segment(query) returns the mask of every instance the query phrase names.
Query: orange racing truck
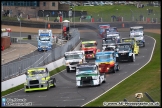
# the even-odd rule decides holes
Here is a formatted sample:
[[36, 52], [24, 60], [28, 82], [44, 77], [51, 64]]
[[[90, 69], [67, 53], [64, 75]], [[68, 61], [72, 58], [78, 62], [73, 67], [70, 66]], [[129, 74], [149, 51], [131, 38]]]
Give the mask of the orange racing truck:
[[101, 50], [97, 49], [97, 42], [95, 41], [83, 41], [81, 45], [81, 50], [84, 50], [85, 52], [85, 58], [88, 59], [94, 59], [95, 58], [95, 54]]
[[96, 53], [96, 57], [95, 64], [98, 65], [99, 69], [99, 72], [102, 73], [107, 73], [111, 72], [116, 73], [114, 72], [119, 71], [120, 68], [118, 63], [116, 61], [116, 56], [115, 51], [105, 51], [103, 52], [98, 52]]

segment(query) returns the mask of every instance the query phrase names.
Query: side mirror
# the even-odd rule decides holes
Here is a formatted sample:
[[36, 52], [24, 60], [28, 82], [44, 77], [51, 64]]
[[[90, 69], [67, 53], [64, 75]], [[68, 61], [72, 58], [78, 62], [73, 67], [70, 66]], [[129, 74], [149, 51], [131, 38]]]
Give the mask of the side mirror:
[[27, 72], [25, 72], [25, 75], [27, 75]]
[[118, 52], [119, 51], [118, 47], [116, 50], [115, 48], [115, 52]]

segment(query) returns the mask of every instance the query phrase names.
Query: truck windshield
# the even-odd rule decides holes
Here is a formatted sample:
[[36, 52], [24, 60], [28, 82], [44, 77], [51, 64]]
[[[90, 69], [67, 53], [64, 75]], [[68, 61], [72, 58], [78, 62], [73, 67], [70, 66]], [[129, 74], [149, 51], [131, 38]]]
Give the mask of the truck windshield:
[[113, 58], [112, 54], [108, 54], [110, 55], [104, 55], [96, 56], [96, 60], [106, 59]]
[[134, 40], [128, 39], [122, 39], [122, 42], [125, 43], [132, 43], [130, 44], [134, 45]]
[[34, 70], [36, 71], [31, 71], [29, 72], [28, 70], [27, 74], [30, 75], [43, 74], [47, 72], [44, 70]]
[[120, 45], [119, 47], [118, 45], [119, 51], [129, 51], [130, 49], [130, 45]]
[[131, 29], [131, 32], [139, 32], [143, 31], [143, 28], [138, 28], [140, 29]]
[[81, 54], [79, 55], [80, 54], [77, 54], [73, 55], [66, 55], [65, 58], [66, 60], [77, 59], [82, 59], [82, 55]]
[[93, 43], [87, 43], [82, 45], [85, 47], [95, 47], [95, 44]]
[[38, 38], [42, 41], [50, 41], [50, 37], [45, 36], [41, 36]]
[[79, 72], [84, 71], [90, 72], [91, 70], [93, 72], [94, 71], [94, 67], [79, 67], [81, 68], [77, 68]]
[[108, 40], [103, 40], [103, 44], [110, 44], [115, 43], [115, 39], [106, 39]]

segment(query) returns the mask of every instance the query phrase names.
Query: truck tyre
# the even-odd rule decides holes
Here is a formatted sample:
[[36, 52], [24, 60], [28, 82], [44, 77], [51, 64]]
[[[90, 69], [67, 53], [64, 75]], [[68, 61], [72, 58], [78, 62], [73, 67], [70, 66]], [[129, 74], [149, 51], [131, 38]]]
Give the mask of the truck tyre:
[[119, 71], [120, 70], [120, 66], [117, 64], [116, 72], [117, 71]]
[[106, 83], [106, 74], [104, 74], [104, 79], [103, 83]]
[[101, 84], [101, 81], [99, 76], [99, 82], [98, 86], [102, 85]]
[[119, 57], [116, 57], [116, 62], [119, 62]]
[[49, 83], [47, 81], [47, 89], [46, 89], [48, 92], [49, 88]]
[[113, 69], [113, 73], [116, 73], [116, 70], [114, 65]]
[[145, 47], [145, 42], [143, 42], [143, 47]]
[[130, 59], [131, 62], [135, 62], [134, 57], [133, 59], [133, 54]]
[[68, 74], [70, 72], [70, 68], [68, 66], [66, 68]]
[[56, 87], [56, 80], [57, 79], [53, 78], [52, 83], [53, 83], [53, 87]]

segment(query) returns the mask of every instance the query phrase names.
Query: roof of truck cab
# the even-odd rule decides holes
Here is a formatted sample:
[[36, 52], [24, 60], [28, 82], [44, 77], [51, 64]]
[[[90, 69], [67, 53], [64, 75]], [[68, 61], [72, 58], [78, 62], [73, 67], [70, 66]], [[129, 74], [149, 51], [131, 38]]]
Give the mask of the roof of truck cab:
[[28, 71], [31, 70], [43, 70], [47, 68], [43, 67], [35, 67], [33, 68], [29, 68]]
[[84, 63], [76, 65], [79, 67], [80, 66], [93, 66], [97, 64], [94, 63]]
[[97, 52], [96, 55], [101, 55], [106, 54], [104, 55], [111, 54], [115, 51], [105, 51], [103, 52]]
[[89, 43], [95, 43], [97, 41], [83, 41], [82, 44]]

